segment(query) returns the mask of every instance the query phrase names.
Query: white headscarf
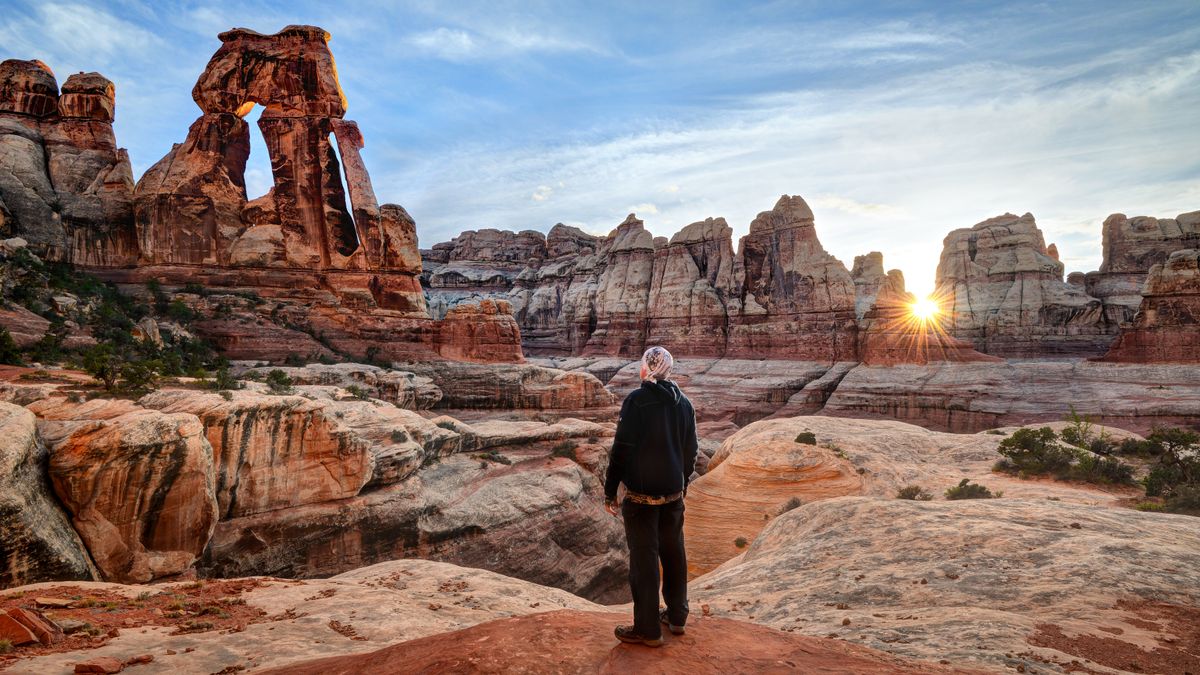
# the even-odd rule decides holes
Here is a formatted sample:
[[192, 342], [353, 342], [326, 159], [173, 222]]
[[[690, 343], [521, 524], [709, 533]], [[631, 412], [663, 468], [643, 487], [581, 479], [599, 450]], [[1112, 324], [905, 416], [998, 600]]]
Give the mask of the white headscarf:
[[669, 351], [660, 346], [654, 346], [647, 349], [643, 355], [641, 362], [647, 371], [646, 379], [651, 379], [657, 381], [661, 381], [667, 379], [673, 366], [673, 358]]

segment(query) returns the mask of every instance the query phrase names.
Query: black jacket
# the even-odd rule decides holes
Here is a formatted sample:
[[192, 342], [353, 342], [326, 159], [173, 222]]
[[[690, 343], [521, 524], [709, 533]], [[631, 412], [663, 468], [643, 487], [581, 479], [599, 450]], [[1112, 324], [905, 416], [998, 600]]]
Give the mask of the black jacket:
[[670, 381], [643, 381], [640, 388], [630, 393], [623, 402], [608, 466], [605, 487], [605, 500], [615, 500], [619, 483], [624, 483], [628, 490], [647, 495], [663, 496], [684, 491], [693, 472], [698, 448], [694, 408], [676, 384]]

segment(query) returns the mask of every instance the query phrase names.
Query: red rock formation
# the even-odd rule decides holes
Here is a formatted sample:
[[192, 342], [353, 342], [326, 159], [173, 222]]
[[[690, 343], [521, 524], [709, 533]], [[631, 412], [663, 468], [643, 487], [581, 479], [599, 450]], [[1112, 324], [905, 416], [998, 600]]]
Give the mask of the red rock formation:
[[1106, 313], [1114, 324], [1131, 321], [1142, 301], [1142, 289], [1148, 272], [1155, 264], [1164, 263], [1173, 251], [1200, 248], [1200, 211], [1179, 214], [1176, 218], [1158, 218], [1142, 216], [1130, 218], [1120, 213], [1110, 215], [1103, 223], [1103, 261], [1099, 270], [1087, 273], [1085, 282], [1088, 293], [1104, 302]]
[[196, 416], [164, 413], [143, 409], [128, 402], [99, 399], [76, 405], [59, 398], [48, 398], [29, 406], [41, 418], [37, 429], [51, 451], [49, 473], [55, 492], [71, 515], [72, 523], [106, 580], [143, 582], [187, 571], [207, 545], [217, 519], [212, 449]]
[[[509, 247], [473, 246], [476, 234], [423, 252], [430, 271], [425, 278], [436, 308], [446, 308], [460, 301], [499, 296], [512, 300], [527, 349], [535, 353], [638, 356], [649, 342], [661, 343], [683, 355], [765, 357], [825, 360], [854, 359], [854, 283], [843, 265], [823, 250], [816, 236], [811, 212], [801, 198], [784, 196], [774, 210], [760, 214], [734, 255], [730, 228], [723, 219], [710, 219], [690, 225], [670, 240], [653, 237], [633, 213], [603, 240], [558, 224], [546, 239], [546, 261], [533, 257], [521, 269]], [[512, 243], [518, 235], [490, 232], [488, 240]]]
[[630, 214], [610, 235], [600, 253], [606, 260], [606, 265], [598, 278], [594, 304], [594, 329], [583, 352], [587, 354], [622, 355], [640, 355], [646, 341], [646, 322], [655, 255], [654, 238], [634, 214]]
[[521, 350], [519, 329], [512, 315], [511, 306], [505, 301], [483, 300], [476, 304], [459, 305], [450, 310], [438, 326], [437, 346], [438, 353], [444, 357], [456, 360], [491, 363], [498, 362], [522, 362], [523, 358]]
[[49, 67], [39, 61], [7, 60], [0, 64], [0, 162], [11, 168], [0, 175], [0, 201], [4, 206], [4, 231], [22, 236], [43, 258], [100, 266], [119, 266], [131, 263], [136, 254], [132, 215], [132, 173], [126, 151], [117, 147], [112, 127], [115, 97], [112, 83], [97, 73], [78, 73], [67, 78], [60, 97], [56, 80]]
[[725, 352], [731, 306], [736, 310], [738, 300], [736, 296], [735, 259], [731, 243], [732, 230], [723, 218], [708, 219], [686, 227], [672, 237], [667, 245], [656, 250], [647, 314], [648, 320], [646, 344], [664, 344], [682, 353], [694, 356], [720, 356]]
[[743, 291], [741, 313], [732, 319], [728, 355], [755, 358], [767, 357], [825, 361], [853, 360], [855, 355], [855, 287], [851, 275], [839, 261], [824, 250], [816, 236], [813, 213], [801, 197], [784, 195], [771, 211], [761, 213], [751, 222], [749, 234], [742, 238], [739, 247]]
[[1103, 360], [1146, 363], [1158, 362], [1173, 363], [1200, 363], [1200, 248], [1174, 251], [1167, 260], [1151, 267], [1144, 286], [1141, 305], [1131, 325], [1124, 329]]
[[992, 355], [1018, 357], [1098, 355], [1111, 341], [1116, 328], [1105, 320], [1100, 301], [1063, 280], [1064, 265], [1049, 254], [1042, 235], [1030, 213], [1020, 217], [1006, 213], [968, 228], [954, 230], [946, 237], [937, 272], [935, 296], [939, 298], [946, 314], [945, 330], [955, 337], [969, 340], [981, 351]]
[[839, 640], [802, 636], [735, 620], [700, 616], [695, 607], [685, 636], [666, 636], [665, 645], [658, 649], [619, 644], [613, 636], [613, 627], [631, 620], [627, 614], [561, 610], [486, 622], [461, 630], [420, 638], [363, 654], [331, 657], [293, 664], [263, 672], [279, 675], [363, 675], [402, 672], [529, 672], [533, 670], [566, 674], [621, 673], [778, 673], [793, 672], [818, 673], [901, 674], [971, 672], [892, 655]]

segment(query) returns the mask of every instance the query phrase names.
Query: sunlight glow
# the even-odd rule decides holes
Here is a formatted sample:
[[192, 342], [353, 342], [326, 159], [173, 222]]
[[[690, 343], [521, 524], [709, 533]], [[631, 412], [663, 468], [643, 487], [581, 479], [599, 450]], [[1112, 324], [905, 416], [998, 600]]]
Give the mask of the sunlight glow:
[[935, 300], [929, 297], [925, 297], [911, 304], [911, 311], [914, 317], [923, 322], [933, 319], [941, 313], [941, 308]]

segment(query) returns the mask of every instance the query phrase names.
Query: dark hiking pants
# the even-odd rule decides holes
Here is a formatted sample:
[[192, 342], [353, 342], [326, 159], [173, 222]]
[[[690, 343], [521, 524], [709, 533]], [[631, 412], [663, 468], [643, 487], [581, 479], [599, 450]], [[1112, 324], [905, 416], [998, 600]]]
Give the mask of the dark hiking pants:
[[663, 505], [643, 505], [626, 499], [621, 506], [629, 552], [629, 578], [634, 605], [634, 628], [639, 635], [651, 638], [660, 637], [662, 629], [659, 619], [659, 564], [661, 560], [663, 577], [661, 587], [671, 625], [684, 626], [688, 615], [687, 592], [687, 569], [683, 535], [684, 504], [682, 499]]

